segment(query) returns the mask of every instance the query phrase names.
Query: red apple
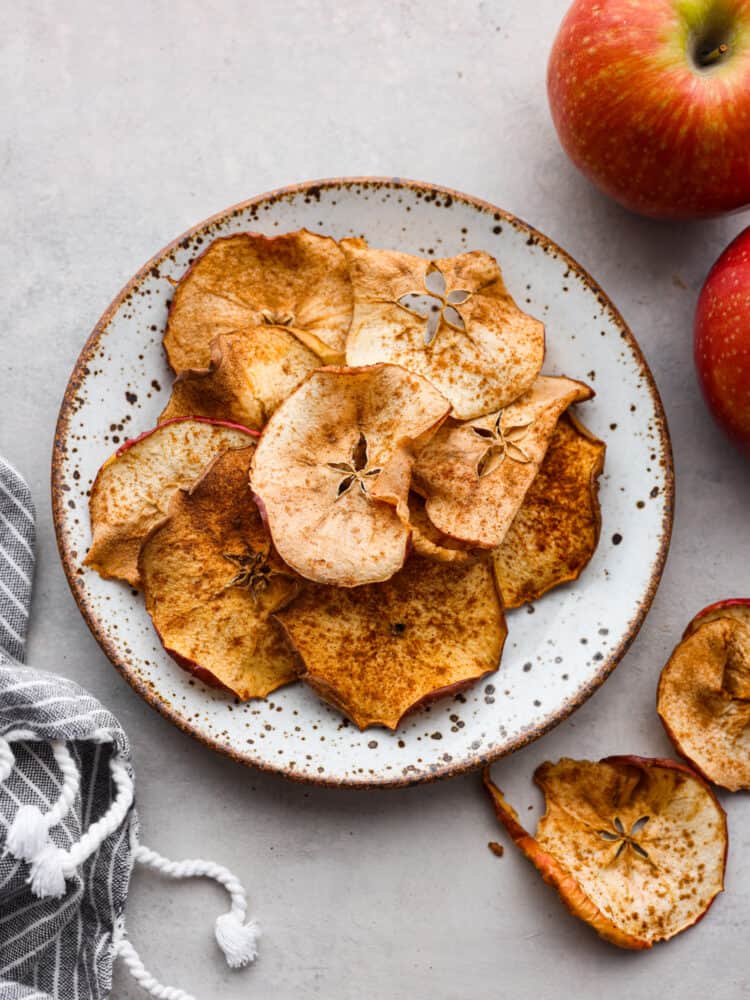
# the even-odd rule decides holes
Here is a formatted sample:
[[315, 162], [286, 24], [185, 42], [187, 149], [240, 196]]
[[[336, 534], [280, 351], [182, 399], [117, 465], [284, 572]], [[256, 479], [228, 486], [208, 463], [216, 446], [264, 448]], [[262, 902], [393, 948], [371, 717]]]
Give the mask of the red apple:
[[582, 172], [602, 190], [633, 211], [660, 218], [696, 218], [734, 210], [750, 202], [750, 0], [575, 0], [563, 21], [552, 50], [548, 70], [548, 91], [553, 120], [564, 149]]
[[695, 364], [704, 397], [715, 419], [740, 449], [750, 456], [750, 227], [735, 239], [714, 264], [702, 289], [696, 309], [694, 351]]

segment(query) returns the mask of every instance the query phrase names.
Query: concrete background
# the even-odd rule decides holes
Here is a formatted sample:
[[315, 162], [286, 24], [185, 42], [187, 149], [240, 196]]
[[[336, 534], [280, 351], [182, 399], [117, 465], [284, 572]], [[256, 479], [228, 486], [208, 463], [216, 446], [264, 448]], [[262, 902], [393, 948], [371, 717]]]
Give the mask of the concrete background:
[[[29, 659], [79, 680], [119, 714], [134, 743], [143, 839], [174, 858], [204, 854], [230, 865], [246, 882], [265, 935], [258, 964], [237, 974], [227, 971], [211, 938], [211, 923], [226, 898], [209, 884], [165, 884], [150, 875], [135, 877], [128, 917], [132, 939], [153, 973], [199, 997], [346, 1000], [352, 997], [444, 1000], [561, 997], [740, 998], [750, 989], [747, 961], [750, 819], [747, 796], [724, 797], [732, 835], [726, 892], [700, 927], [647, 954], [620, 953], [570, 917], [525, 861], [510, 850], [499, 860], [486, 849], [488, 839], [501, 839], [476, 776], [398, 792], [371, 793], [316, 790], [245, 770], [191, 742], [146, 707], [108, 665], [77, 612], [59, 565], [50, 517], [48, 465], [57, 410], [70, 369], [93, 323], [121, 285], [159, 247], [193, 223], [256, 192], [303, 179], [345, 174], [397, 174], [446, 184], [496, 202], [538, 226], [570, 251], [607, 289], [643, 345], [662, 392], [672, 430], [677, 474], [677, 514], [671, 557], [652, 612], [628, 657], [592, 701], [553, 733], [495, 768], [495, 775], [522, 812], [540, 803], [530, 775], [541, 760], [622, 752], [666, 755], [671, 752], [653, 708], [657, 675], [691, 613], [713, 600], [750, 591], [747, 550], [750, 468], [715, 431], [698, 396], [691, 360], [691, 322], [696, 295], [712, 260], [749, 219], [745, 216], [678, 227], [633, 218], [599, 196], [576, 173], [559, 150], [547, 111], [544, 80], [547, 53], [567, 2], [314, 2], [53, 2], [0, 0], [0, 165], [0, 336], [2, 340], [0, 451], [29, 477], [39, 508], [39, 559]], [[126, 1000], [143, 995], [120, 972], [113, 996]]]

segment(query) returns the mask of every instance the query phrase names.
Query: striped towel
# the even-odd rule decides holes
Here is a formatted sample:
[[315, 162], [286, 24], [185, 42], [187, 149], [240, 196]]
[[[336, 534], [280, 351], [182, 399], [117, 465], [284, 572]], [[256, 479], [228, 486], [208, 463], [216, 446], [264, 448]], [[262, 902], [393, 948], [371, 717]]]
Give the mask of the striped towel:
[[192, 1000], [184, 991], [161, 986], [144, 968], [125, 934], [124, 918], [130, 874], [136, 860], [170, 877], [209, 876], [225, 885], [233, 905], [216, 922], [215, 935], [231, 967], [246, 965], [255, 958], [257, 927], [246, 920], [246, 898], [242, 886], [226, 869], [207, 861], [170, 862], [138, 844], [133, 777], [128, 739], [115, 717], [87, 692], [73, 682], [23, 665], [34, 564], [34, 509], [28, 487], [16, 471], [0, 457], [0, 1000], [96, 1000], [110, 996], [113, 961], [119, 954], [146, 992], [173, 1000]]

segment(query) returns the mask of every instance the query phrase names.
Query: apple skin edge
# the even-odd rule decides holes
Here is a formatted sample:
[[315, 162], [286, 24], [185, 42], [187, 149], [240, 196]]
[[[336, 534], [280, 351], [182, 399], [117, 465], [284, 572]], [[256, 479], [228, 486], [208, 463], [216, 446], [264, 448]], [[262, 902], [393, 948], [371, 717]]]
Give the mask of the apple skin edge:
[[139, 434], [135, 437], [126, 440], [104, 465], [108, 464], [113, 460], [130, 450], [136, 444], [148, 438], [158, 431], [170, 425], [190, 421], [224, 427], [242, 432], [253, 438], [260, 438], [260, 432], [235, 422], [200, 416], [187, 416], [174, 417]]
[[224, 692], [233, 695], [234, 693], [229, 687], [221, 682], [212, 672], [205, 668], [200, 666], [194, 661], [184, 656], [168, 646], [159, 632], [155, 630], [163, 646], [166, 653], [184, 670], [207, 686]]
[[[408, 708], [399, 719], [395, 727], [385, 726], [395, 731], [403, 722], [409, 716], [415, 712], [445, 698], [452, 697], [469, 690], [486, 678], [497, 672], [499, 665], [477, 675], [431, 691]], [[503, 648], [507, 637], [507, 626], [503, 639]]]
[[746, 621], [747, 626], [750, 627], [750, 598], [727, 598], [707, 606], [697, 613], [692, 619], [683, 633], [683, 639], [688, 637], [703, 623], [722, 616], [722, 612], [726, 612], [726, 616], [739, 618]]
[[[168, 646], [159, 632], [155, 629], [165, 651], [176, 664], [197, 680], [209, 687], [223, 692], [238, 700], [238, 696], [232, 688], [222, 682], [216, 675], [206, 668], [201, 666], [195, 661], [188, 658]], [[252, 698], [239, 699], [240, 701], [265, 700], [266, 695], [258, 695]], [[275, 690], [284, 685], [280, 684]], [[291, 680], [284, 683], [291, 683]]]
[[714, 418], [730, 439], [746, 456], [750, 458], [750, 226], [731, 243], [714, 264], [702, 288], [696, 309], [694, 329], [694, 358], [697, 375], [705, 401]]
[[[673, 0], [574, 0], [563, 20], [549, 58], [547, 84], [551, 115], [563, 148], [580, 171], [602, 191], [632, 211], [652, 217], [678, 219], [701, 218], [736, 210], [750, 203], [750, 52], [746, 42], [750, 11], [746, 3], [724, 5], [717, 0], [701, 3], [678, 3]], [[717, 19], [726, 19], [726, 38], [716, 38]], [[706, 61], [704, 44], [715, 51]], [[727, 48], [719, 53], [718, 42], [727, 42]]]

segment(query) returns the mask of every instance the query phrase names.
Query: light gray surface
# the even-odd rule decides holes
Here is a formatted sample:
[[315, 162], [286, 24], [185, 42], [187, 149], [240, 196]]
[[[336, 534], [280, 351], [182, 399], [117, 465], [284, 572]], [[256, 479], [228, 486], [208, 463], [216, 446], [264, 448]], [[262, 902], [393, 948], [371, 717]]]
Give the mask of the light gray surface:
[[[560, 153], [546, 108], [544, 77], [547, 51], [566, 4], [561, 0], [526, 3], [365, 3], [238, 3], [1, 3], [4, 29], [0, 37], [0, 219], [0, 326], [3, 356], [0, 450], [28, 476], [39, 506], [40, 552], [29, 658], [84, 683], [118, 714], [133, 740], [144, 841], [175, 858], [203, 853], [229, 865], [245, 880], [265, 934], [257, 966], [238, 974], [226, 970], [211, 939], [211, 920], [225, 903], [218, 890], [196, 883], [175, 886], [136, 876], [129, 913], [131, 937], [154, 972], [200, 998], [430, 998], [446, 1000], [575, 996], [624, 1000], [639, 996], [739, 998], [750, 988], [746, 957], [750, 871], [747, 797], [724, 797], [732, 834], [726, 892], [700, 927], [649, 954], [618, 953], [570, 917], [525, 861], [510, 850], [499, 860], [486, 849], [487, 840], [501, 838], [475, 776], [429, 787], [379, 793], [315, 790], [245, 770], [195, 745], [145, 706], [108, 665], [77, 613], [58, 562], [50, 516], [48, 466], [56, 414], [69, 371], [88, 332], [116, 291], [148, 256], [192, 223], [254, 193], [297, 180], [341, 174], [398, 174], [444, 183], [496, 202], [542, 229], [572, 253], [606, 287], [643, 346], [663, 394], [675, 448], [678, 502], [671, 557], [652, 612], [626, 660], [592, 700], [551, 735], [494, 768], [496, 777], [532, 824], [540, 800], [529, 779], [537, 762], [565, 755], [598, 757], [615, 751], [665, 755], [671, 751], [653, 709], [657, 673], [693, 611], [718, 598], [750, 592], [747, 540], [750, 469], [713, 428], [698, 396], [691, 361], [691, 321], [696, 294], [710, 264], [747, 216], [680, 227], [632, 218], [591, 190]], [[113, 994], [119, 1000], [142, 996], [120, 973]]]

